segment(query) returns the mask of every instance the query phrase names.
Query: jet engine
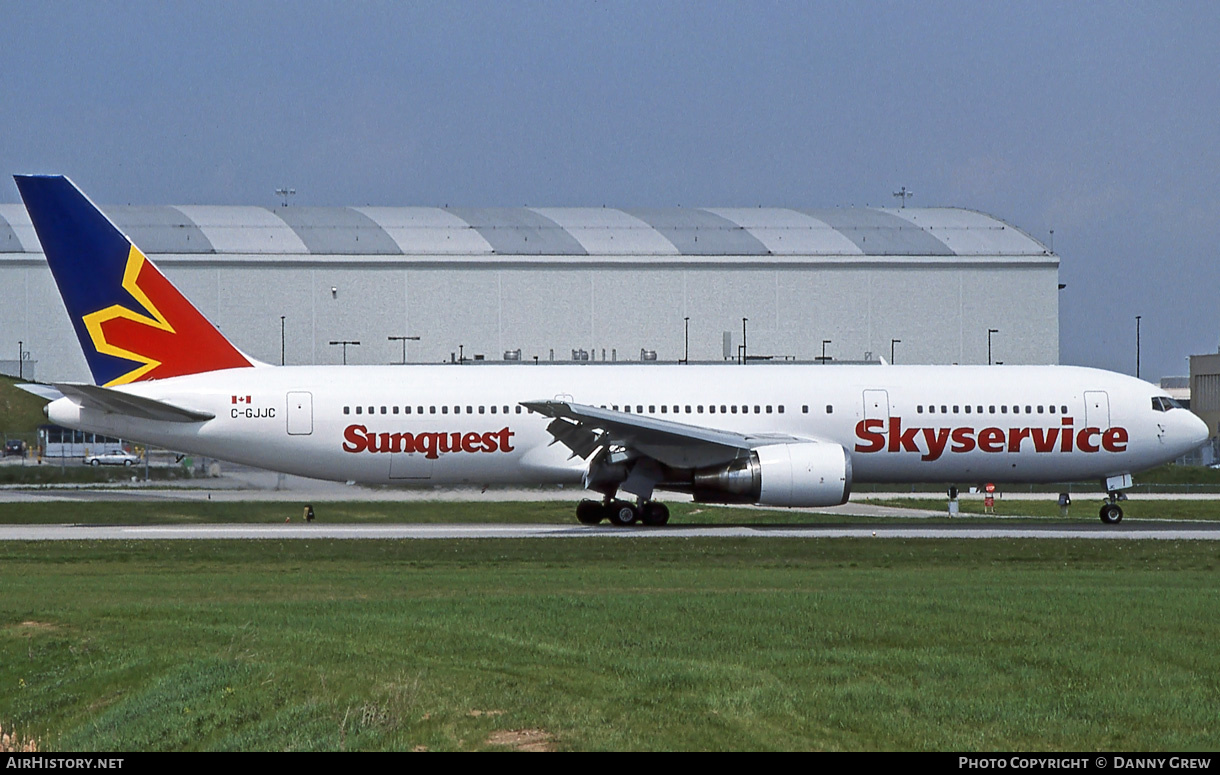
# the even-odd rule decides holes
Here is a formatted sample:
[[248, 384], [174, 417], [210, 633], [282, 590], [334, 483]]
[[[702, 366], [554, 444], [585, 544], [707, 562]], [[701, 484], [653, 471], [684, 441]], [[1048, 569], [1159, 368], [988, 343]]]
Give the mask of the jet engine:
[[804, 507], [839, 505], [846, 502], [850, 494], [852, 477], [851, 457], [847, 450], [839, 444], [820, 442], [800, 442], [760, 446], [751, 451], [748, 457], [742, 457], [728, 464], [697, 470], [693, 477], [693, 493], [695, 501], [714, 503], [751, 503], [761, 505]]

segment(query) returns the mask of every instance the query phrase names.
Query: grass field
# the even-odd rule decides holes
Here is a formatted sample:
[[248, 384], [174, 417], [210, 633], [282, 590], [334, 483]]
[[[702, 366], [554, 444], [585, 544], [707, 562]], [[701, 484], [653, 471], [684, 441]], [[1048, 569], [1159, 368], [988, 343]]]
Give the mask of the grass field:
[[493, 749], [522, 745], [559, 749], [1211, 750], [1220, 745], [1220, 672], [1217, 663], [1220, 546], [1201, 542], [591, 539], [583, 540], [0, 543], [0, 727], [40, 736], [44, 750], [269, 750]]

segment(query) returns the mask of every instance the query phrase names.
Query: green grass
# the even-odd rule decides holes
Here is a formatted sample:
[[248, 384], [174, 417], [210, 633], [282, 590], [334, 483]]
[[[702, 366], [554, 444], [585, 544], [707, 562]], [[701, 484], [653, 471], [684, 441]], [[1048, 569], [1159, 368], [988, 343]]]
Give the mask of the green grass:
[[47, 401], [14, 387], [22, 381], [12, 377], [0, 376], [0, 435], [4, 438], [22, 438], [32, 447], [36, 439], [38, 426], [47, 422], [42, 410]]
[[559, 749], [663, 749], [1214, 750], [1220, 743], [1220, 677], [1216, 656], [1220, 547], [1202, 542], [771, 540], [591, 540], [8, 543], [0, 553], [0, 724], [38, 735], [56, 750], [273, 750], [484, 749], [497, 730], [535, 730]]

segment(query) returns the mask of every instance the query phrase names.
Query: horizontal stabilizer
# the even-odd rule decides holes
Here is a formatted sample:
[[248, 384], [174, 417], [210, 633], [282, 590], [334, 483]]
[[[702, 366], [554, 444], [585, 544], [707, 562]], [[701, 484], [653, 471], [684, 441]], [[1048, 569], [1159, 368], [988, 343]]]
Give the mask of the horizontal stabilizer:
[[53, 401], [63, 397], [63, 393], [57, 388], [51, 385], [40, 384], [36, 383], [23, 383], [15, 385], [17, 388], [49, 401]]
[[110, 388], [78, 383], [59, 383], [54, 386], [65, 396], [78, 402], [83, 406], [142, 419], [184, 423], [201, 422], [213, 419], [215, 414], [186, 409], [154, 399], [130, 394]]

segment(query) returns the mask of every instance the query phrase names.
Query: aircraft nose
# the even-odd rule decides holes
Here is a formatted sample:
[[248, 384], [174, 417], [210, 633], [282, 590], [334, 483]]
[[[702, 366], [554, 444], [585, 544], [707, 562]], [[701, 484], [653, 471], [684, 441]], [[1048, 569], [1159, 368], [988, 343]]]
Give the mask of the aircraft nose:
[[1196, 415], [1191, 412], [1190, 417], [1189, 432], [1191, 440], [1192, 448], [1197, 447], [1207, 441], [1210, 436], [1210, 431], [1206, 423]]

